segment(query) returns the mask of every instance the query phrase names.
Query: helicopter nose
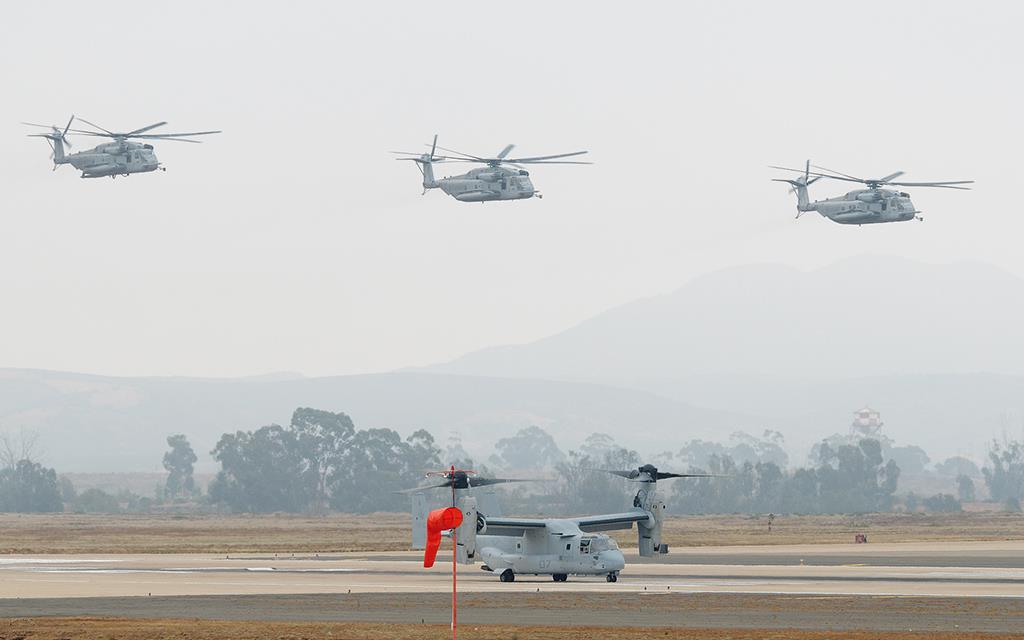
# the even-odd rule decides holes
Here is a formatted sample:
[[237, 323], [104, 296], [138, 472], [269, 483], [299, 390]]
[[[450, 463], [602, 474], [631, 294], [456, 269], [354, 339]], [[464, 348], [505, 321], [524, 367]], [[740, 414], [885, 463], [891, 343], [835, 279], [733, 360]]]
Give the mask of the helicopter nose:
[[624, 556], [620, 550], [607, 550], [600, 553], [600, 560], [607, 570], [612, 571], [621, 571], [625, 566], [625, 561]]

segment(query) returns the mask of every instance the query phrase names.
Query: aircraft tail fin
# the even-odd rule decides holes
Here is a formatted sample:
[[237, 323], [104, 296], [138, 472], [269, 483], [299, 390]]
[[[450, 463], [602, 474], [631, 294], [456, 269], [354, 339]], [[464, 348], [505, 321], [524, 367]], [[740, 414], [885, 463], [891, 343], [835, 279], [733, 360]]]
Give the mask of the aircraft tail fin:
[[773, 181], [784, 182], [791, 185], [790, 193], [796, 193], [798, 198], [797, 213], [797, 219], [804, 212], [813, 210], [810, 206], [810, 202], [807, 187], [820, 179], [821, 176], [816, 176], [812, 178], [809, 173], [810, 163], [809, 158], [806, 162], [804, 175], [793, 179], [773, 179]]
[[411, 548], [417, 550], [422, 550], [426, 548], [427, 536], [427, 518], [429, 511], [426, 495], [421, 492], [411, 493], [412, 510], [412, 543]]
[[42, 137], [46, 139], [51, 147], [52, 152], [50, 157], [54, 164], [53, 169], [55, 170], [58, 165], [66, 163], [65, 147], [70, 148], [72, 146], [66, 135], [74, 119], [73, 114], [63, 130], [56, 126], [51, 126], [51, 132], [47, 133], [34, 134], [30, 134], [31, 137]]

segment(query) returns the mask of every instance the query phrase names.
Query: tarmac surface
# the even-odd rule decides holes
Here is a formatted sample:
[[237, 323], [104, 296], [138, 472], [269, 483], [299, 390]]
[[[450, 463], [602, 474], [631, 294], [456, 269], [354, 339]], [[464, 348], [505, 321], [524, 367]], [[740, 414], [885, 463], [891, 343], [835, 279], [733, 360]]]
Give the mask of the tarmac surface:
[[[495, 575], [471, 566], [459, 566], [460, 617], [467, 622], [554, 625], [637, 626], [908, 630], [962, 630], [1016, 632], [1024, 630], [1024, 541], [687, 548], [647, 560], [627, 555], [627, 566], [615, 584], [600, 577], [571, 577], [567, 583], [554, 583], [549, 576], [518, 576], [514, 583], [500, 583]], [[451, 565], [442, 557], [432, 570], [423, 569], [419, 552], [338, 554], [321, 556], [261, 555], [231, 556], [192, 555], [0, 556], [0, 617], [105, 616], [247, 620], [350, 620], [385, 622], [444, 622], [449, 614]]]

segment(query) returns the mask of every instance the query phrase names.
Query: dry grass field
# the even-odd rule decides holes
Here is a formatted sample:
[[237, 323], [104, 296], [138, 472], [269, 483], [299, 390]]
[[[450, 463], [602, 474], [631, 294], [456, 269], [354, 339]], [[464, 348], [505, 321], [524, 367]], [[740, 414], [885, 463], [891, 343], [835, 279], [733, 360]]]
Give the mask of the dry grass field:
[[[142, 620], [95, 618], [37, 618], [0, 621], [0, 640], [109, 640], [150, 640], [187, 638], [193, 640], [249, 640], [272, 638], [282, 640], [330, 639], [335, 640], [433, 640], [449, 637], [448, 625], [413, 625], [354, 623], [258, 623], [230, 621]], [[676, 640], [972, 640], [1000, 640], [1021, 637], [1017, 635], [960, 632], [920, 633], [896, 632], [772, 630], [682, 629], [639, 627], [529, 627], [500, 625], [461, 625], [458, 636], [467, 640], [565, 640], [583, 638], [598, 640], [650, 640], [655, 637]]]
[[[409, 515], [386, 513], [358, 516], [341, 514], [322, 517], [283, 515], [235, 516], [34, 514], [0, 514], [0, 553], [318, 553], [346, 551], [390, 551], [410, 548]], [[879, 514], [840, 516], [777, 516], [769, 534], [766, 516], [727, 515], [670, 517], [666, 520], [665, 540], [671, 547], [829, 543], [852, 543], [857, 532], [867, 534], [871, 542], [890, 542], [1024, 539], [1024, 515], [1000, 512], [967, 512], [958, 514]], [[623, 546], [632, 548], [636, 544], [636, 532], [616, 532]]]

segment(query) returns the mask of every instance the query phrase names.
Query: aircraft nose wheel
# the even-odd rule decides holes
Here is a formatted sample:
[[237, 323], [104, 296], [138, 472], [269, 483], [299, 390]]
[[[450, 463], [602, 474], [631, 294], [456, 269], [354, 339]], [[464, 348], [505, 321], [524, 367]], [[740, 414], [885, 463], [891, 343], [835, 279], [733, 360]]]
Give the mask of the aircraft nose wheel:
[[506, 569], [500, 574], [499, 578], [501, 582], [514, 582], [515, 578], [514, 572], [510, 569]]
[[567, 574], [553, 574], [552, 577], [554, 582], [566, 582], [567, 580]]
[[607, 573], [606, 580], [607, 582], [612, 583], [617, 582], [617, 572], [613, 572], [608, 574]]

